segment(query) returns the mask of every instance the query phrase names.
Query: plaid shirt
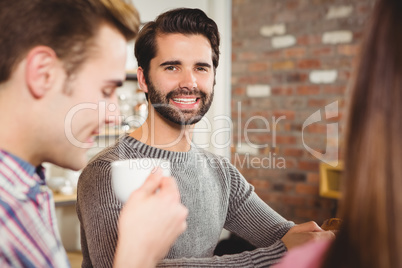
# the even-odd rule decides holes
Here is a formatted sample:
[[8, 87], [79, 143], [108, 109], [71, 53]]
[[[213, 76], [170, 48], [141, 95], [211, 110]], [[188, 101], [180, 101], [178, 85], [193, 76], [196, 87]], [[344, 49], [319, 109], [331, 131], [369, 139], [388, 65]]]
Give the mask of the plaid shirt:
[[33, 166], [4, 151], [0, 150], [0, 267], [70, 267], [67, 256], [60, 239], [55, 216], [53, 197], [52, 193], [45, 184], [42, 168], [35, 169]]

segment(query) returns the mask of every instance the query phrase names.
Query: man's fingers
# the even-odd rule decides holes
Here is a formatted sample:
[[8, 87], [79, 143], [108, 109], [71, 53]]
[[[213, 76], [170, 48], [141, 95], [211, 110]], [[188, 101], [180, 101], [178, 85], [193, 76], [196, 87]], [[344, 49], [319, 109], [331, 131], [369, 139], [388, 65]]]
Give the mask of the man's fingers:
[[295, 232], [322, 232], [323, 230], [319, 227], [317, 223], [313, 221], [309, 221], [311, 222], [308, 222], [296, 225], [297, 226], [293, 227]]

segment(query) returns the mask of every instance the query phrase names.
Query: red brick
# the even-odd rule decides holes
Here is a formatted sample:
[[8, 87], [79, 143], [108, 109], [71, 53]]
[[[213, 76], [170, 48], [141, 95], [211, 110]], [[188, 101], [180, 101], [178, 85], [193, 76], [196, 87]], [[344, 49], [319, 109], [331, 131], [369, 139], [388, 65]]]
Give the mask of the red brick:
[[300, 157], [302, 156], [304, 151], [302, 149], [292, 148], [285, 148], [283, 151], [283, 155], [286, 156]]
[[333, 47], [321, 47], [319, 48], [315, 48], [311, 50], [312, 55], [317, 57], [326, 56], [332, 56], [334, 51]]
[[326, 106], [329, 102], [327, 99], [309, 99], [308, 102], [308, 107], [322, 107]]
[[285, 136], [277, 135], [275, 141], [273, 141], [277, 144], [296, 144], [296, 137], [292, 136]]
[[339, 55], [354, 56], [358, 55], [360, 50], [360, 47], [358, 45], [354, 44], [353, 45], [347, 44], [349, 45], [339, 45], [337, 51]]
[[315, 85], [312, 85], [308, 86], [299, 86], [297, 89], [297, 94], [302, 95], [315, 95], [319, 94], [320, 90], [320, 87]]
[[243, 52], [238, 54], [239, 61], [240, 60], [246, 60], [244, 61], [250, 60], [254, 60], [258, 58], [257, 54], [253, 52], [250, 52], [246, 51], [248, 52]]
[[343, 95], [345, 93], [346, 89], [346, 85], [342, 86], [338, 86], [327, 85], [323, 86], [323, 94], [330, 94]]
[[310, 161], [299, 161], [298, 167], [300, 168], [298, 169], [309, 171], [318, 171], [319, 169], [319, 163], [318, 161], [314, 162]]
[[[286, 9], [288, 10], [297, 10], [295, 9], [299, 8], [300, 4], [300, 1], [298, 0], [291, 0], [293, 1], [288, 1], [286, 4]], [[298, 11], [294, 11], [296, 12]]]
[[302, 36], [299, 36], [301, 37], [297, 38], [297, 44], [304, 46], [307, 46], [319, 44], [321, 43], [321, 39], [320, 36], [310, 35], [306, 35]]
[[263, 59], [265, 60], [269, 60], [283, 58], [283, 51], [281, 50], [274, 50], [272, 51], [264, 52], [263, 55]]
[[302, 183], [298, 183], [295, 188], [296, 193], [303, 195], [318, 195], [319, 191], [319, 187], [316, 185], [310, 185]]
[[[262, 150], [262, 154], [265, 155], [269, 155], [269, 153], [279, 155], [280, 149], [278, 146], [276, 147], [269, 146], [267, 147]], [[274, 174], [277, 175], [279, 174]]]
[[275, 87], [271, 89], [272, 96], [273, 95], [283, 95], [287, 96], [292, 95], [294, 91], [293, 88], [287, 87]]
[[237, 48], [241, 48], [244, 47], [244, 41], [242, 40], [235, 40], [237, 41], [232, 41], [232, 48], [233, 50]]
[[281, 193], [277, 194], [279, 193], [267, 192], [260, 192], [256, 194], [265, 202], [271, 205], [271, 204], [276, 203], [282, 202], [282, 198], [283, 198]]
[[[359, 51], [358, 45], [363, 39], [363, 25], [372, 10], [374, 0], [357, 0], [353, 5], [355, 13], [353, 18], [324, 19], [329, 7], [328, 0], [315, 0], [303, 1], [297, 0], [275, 1], [268, 9], [261, 4], [264, 0], [257, 1], [245, 0], [233, 0], [232, 38], [232, 58], [233, 62], [231, 80], [232, 91], [233, 145], [245, 142], [243, 127], [248, 118], [260, 111], [265, 111], [270, 123], [274, 111], [292, 111], [295, 119], [279, 121], [276, 130], [276, 144], [273, 148], [273, 125], [270, 133], [248, 133], [250, 140], [256, 144], [269, 143], [267, 147], [258, 149], [259, 158], [276, 155], [276, 159], [285, 158], [286, 169], [272, 168], [245, 169], [249, 180], [256, 185], [256, 192], [275, 209], [290, 220], [297, 222], [312, 220], [319, 222], [329, 217], [332, 209], [333, 201], [318, 197], [319, 179], [319, 161], [304, 148], [301, 137], [302, 124], [311, 114], [320, 109], [321, 115], [325, 115], [324, 106], [339, 99], [339, 115], [335, 118], [330, 118], [323, 122], [313, 124], [303, 132], [305, 144], [323, 154], [326, 150], [326, 123], [339, 123], [339, 135], [345, 134], [339, 121], [344, 120], [346, 89], [354, 75], [356, 56]], [[286, 35], [296, 36], [297, 44], [288, 48], [272, 49], [271, 44], [272, 38], [259, 35], [259, 29], [266, 25], [272, 25], [286, 23]], [[323, 32], [345, 30], [353, 32], [353, 43], [331, 45], [322, 43]], [[309, 81], [310, 70], [333, 70], [338, 70], [337, 82], [329, 84], [314, 84]], [[249, 84], [263, 84], [270, 85], [272, 96], [264, 98], [247, 98], [246, 89]], [[261, 129], [261, 121], [253, 120], [250, 125]], [[241, 121], [236, 111], [240, 112], [237, 104], [241, 100]], [[271, 69], [274, 63], [276, 69]], [[234, 160], [235, 155], [233, 150], [232, 155]]]
[[291, 83], [299, 83], [307, 81], [308, 77], [308, 75], [304, 73], [285, 73], [283, 76], [283, 78], [284, 82]]
[[297, 47], [295, 48], [291, 48], [285, 49], [283, 50], [283, 54], [288, 58], [301, 58], [305, 56], [306, 54], [306, 48], [302, 47]]
[[343, 70], [339, 71], [338, 72], [338, 79], [339, 81], [343, 81], [347, 82], [351, 80], [352, 75], [351, 71]]
[[327, 133], [327, 129], [326, 125], [318, 124], [317, 122], [306, 127], [304, 130], [305, 131], [309, 133], [314, 133], [325, 134]]
[[251, 76], [247, 75], [248, 76], [243, 76], [238, 78], [238, 83], [243, 84], [257, 84], [259, 78], [255, 76]]
[[295, 159], [286, 158], [285, 160], [286, 164], [286, 169], [293, 169], [297, 168], [297, 163]]
[[255, 133], [247, 132], [247, 136], [248, 140], [254, 144], [263, 145], [267, 145], [268, 147], [271, 143], [272, 145], [272, 137], [273, 136], [262, 133]]
[[232, 89], [232, 94], [235, 95], [239, 95], [239, 96], [247, 94], [246, 93], [246, 88], [244, 87], [236, 87]]
[[253, 72], [259, 72], [268, 70], [269, 66], [267, 63], [259, 62], [253, 62], [248, 65], [248, 71]]
[[282, 200], [284, 204], [289, 205], [296, 205], [301, 206], [305, 204], [305, 197], [295, 196], [284, 196]]
[[252, 117], [263, 117], [268, 120], [269, 120], [271, 116], [271, 112], [267, 110], [254, 110], [249, 113], [249, 115], [250, 115], [248, 119], [247, 117], [247, 120]]
[[292, 22], [296, 21], [297, 18], [291, 10], [286, 10], [284, 11], [275, 13], [274, 16], [274, 20], [287, 23], [285, 22]]
[[319, 60], [313, 59], [306, 59], [298, 61], [297, 66], [298, 68], [305, 69], [309, 69], [320, 68], [321, 64]]
[[280, 130], [286, 131], [290, 131], [292, 126], [292, 123], [287, 122], [283, 124], [283, 130], [281, 127]]
[[270, 188], [270, 184], [269, 181], [265, 180], [257, 179], [250, 179], [252, 180], [248, 180], [250, 184], [251, 184], [257, 189], [262, 190], [260, 189], [265, 189], [265, 190]]
[[294, 69], [295, 65], [293, 61], [282, 61], [280, 62], [276, 62], [272, 64], [272, 69], [275, 70], [289, 70]]
[[[281, 116], [285, 116], [285, 118], [280, 120], [279, 122], [281, 122], [283, 120], [294, 120], [295, 116], [295, 112], [291, 110], [277, 110], [273, 111], [273, 116], [277, 122]], [[272, 122], [273, 124], [275, 123], [273, 122]]]

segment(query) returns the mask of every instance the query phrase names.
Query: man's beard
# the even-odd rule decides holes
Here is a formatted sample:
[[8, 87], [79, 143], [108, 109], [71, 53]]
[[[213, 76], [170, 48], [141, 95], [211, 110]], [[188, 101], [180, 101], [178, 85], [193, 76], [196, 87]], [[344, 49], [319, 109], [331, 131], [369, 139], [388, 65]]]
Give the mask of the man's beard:
[[[156, 111], [166, 119], [176, 124], [181, 125], [191, 125], [199, 122], [202, 118], [208, 111], [212, 103], [214, 95], [214, 89], [212, 89], [212, 93], [208, 95], [198, 89], [191, 90], [183, 89], [176, 89], [170, 92], [166, 95], [164, 95], [159, 91], [155, 87], [151, 81], [149, 81], [148, 86], [148, 96], [149, 100]], [[169, 103], [169, 101], [175, 97], [180, 96], [194, 96], [200, 99], [199, 106], [199, 110], [187, 109], [180, 109]]]

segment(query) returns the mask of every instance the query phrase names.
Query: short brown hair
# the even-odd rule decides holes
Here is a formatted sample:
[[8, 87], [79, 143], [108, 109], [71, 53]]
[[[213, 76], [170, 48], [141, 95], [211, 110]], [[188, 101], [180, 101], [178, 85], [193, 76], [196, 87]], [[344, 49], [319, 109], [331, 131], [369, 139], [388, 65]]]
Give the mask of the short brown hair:
[[71, 75], [86, 59], [93, 40], [102, 23], [107, 23], [119, 30], [128, 41], [137, 35], [140, 23], [138, 11], [132, 6], [120, 0], [6, 0], [0, 0], [0, 49], [2, 56], [0, 63], [0, 83], [7, 81], [17, 65], [33, 47], [40, 45], [48, 46], [54, 50], [59, 58], [63, 61], [67, 74]]
[[179, 33], [187, 35], [194, 34], [199, 34], [204, 36], [209, 40], [212, 50], [212, 58], [214, 70], [218, 67], [220, 50], [219, 52], [220, 38], [216, 23], [211, 19], [200, 9], [181, 8], [168, 11], [158, 16], [155, 21], [148, 22], [140, 31], [135, 45], [135, 55], [138, 62], [138, 66], [142, 67], [147, 84], [149, 81], [148, 75], [150, 62], [156, 55], [157, 51], [156, 36], [163, 34]]

